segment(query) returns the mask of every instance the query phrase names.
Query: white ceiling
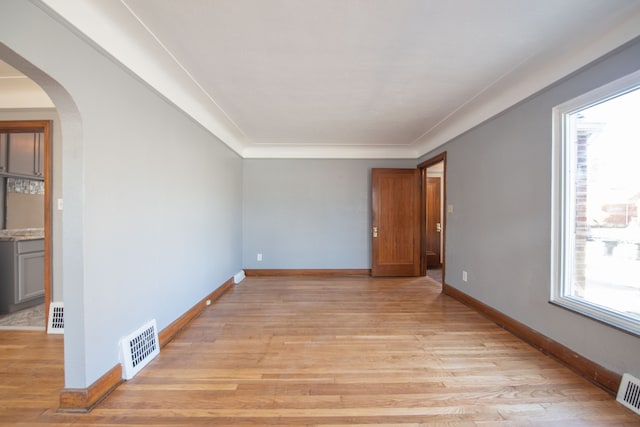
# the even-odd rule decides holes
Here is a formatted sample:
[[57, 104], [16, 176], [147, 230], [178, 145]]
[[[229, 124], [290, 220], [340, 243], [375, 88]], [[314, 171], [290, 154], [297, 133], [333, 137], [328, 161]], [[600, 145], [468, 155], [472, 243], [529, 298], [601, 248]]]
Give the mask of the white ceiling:
[[640, 34], [640, 0], [180, 0], [84, 0], [78, 3], [65, 0], [40, 0], [44, 5], [54, 11], [177, 105], [244, 157], [281, 157], [416, 158], [592, 60]]

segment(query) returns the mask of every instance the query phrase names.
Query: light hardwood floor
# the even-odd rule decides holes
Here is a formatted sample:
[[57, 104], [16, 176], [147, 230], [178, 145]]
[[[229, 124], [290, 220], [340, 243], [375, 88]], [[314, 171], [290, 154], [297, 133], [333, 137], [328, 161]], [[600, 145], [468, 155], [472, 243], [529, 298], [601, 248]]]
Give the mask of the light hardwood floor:
[[441, 294], [439, 285], [429, 279], [374, 279], [366, 277], [337, 278], [251, 277], [240, 283], [203, 312], [136, 377], [121, 386], [89, 414], [56, 413], [58, 393], [63, 386], [61, 337], [35, 332], [0, 332], [0, 371], [3, 380], [0, 389], [0, 425], [99, 425], [103, 426], [178, 425], [315, 425], [330, 426], [371, 424], [401, 426], [438, 425], [461, 426], [488, 425], [522, 426], [553, 425], [563, 426], [640, 425], [640, 417], [615, 402], [614, 398], [455, 300]]

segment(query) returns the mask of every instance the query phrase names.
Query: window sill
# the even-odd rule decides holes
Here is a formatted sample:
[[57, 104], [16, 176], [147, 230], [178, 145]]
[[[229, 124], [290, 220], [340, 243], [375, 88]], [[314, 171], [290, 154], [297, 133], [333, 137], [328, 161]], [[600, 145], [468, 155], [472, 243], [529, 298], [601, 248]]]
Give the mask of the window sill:
[[596, 321], [636, 337], [640, 337], [640, 320], [636, 320], [617, 312], [605, 309], [605, 308], [574, 298], [566, 297], [550, 300], [548, 303]]

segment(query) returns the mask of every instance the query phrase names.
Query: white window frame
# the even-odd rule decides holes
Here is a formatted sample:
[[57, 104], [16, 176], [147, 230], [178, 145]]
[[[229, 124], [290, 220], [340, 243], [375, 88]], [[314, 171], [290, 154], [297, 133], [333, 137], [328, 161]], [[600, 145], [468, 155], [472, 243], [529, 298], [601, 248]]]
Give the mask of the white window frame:
[[599, 305], [593, 304], [586, 300], [568, 295], [565, 289], [569, 289], [572, 277], [574, 248], [572, 246], [574, 239], [570, 239], [569, 225], [573, 223], [570, 219], [575, 211], [575, 178], [572, 174], [569, 135], [574, 134], [568, 119], [569, 115], [633, 91], [640, 88], [640, 70], [575, 98], [553, 108], [552, 137], [552, 187], [551, 256], [551, 289], [550, 302], [625, 331], [640, 336], [640, 321], [622, 313]]

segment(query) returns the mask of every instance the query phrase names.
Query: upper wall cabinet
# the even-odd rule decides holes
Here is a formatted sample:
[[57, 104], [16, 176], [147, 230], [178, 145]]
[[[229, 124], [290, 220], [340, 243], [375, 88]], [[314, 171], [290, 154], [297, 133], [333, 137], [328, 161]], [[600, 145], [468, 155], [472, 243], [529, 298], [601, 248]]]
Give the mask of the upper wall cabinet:
[[12, 175], [21, 176], [34, 179], [44, 179], [44, 133], [12, 133], [6, 134], [7, 155], [6, 166], [6, 173]]

